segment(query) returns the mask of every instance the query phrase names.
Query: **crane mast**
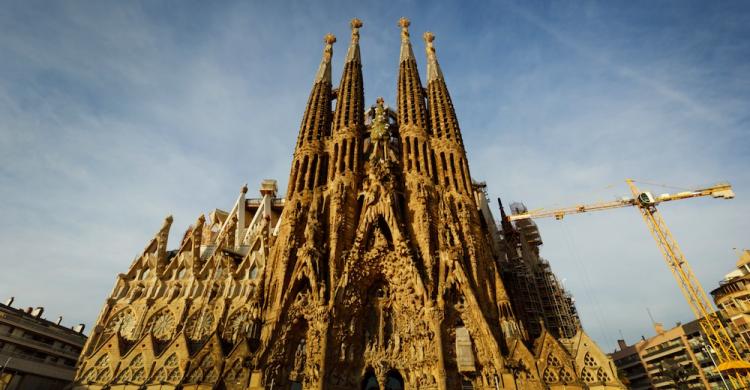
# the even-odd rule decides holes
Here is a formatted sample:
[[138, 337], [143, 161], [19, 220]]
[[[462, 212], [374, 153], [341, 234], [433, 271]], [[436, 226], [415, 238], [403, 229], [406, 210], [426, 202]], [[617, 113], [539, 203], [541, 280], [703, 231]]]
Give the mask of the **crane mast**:
[[718, 369], [729, 376], [734, 388], [744, 388], [750, 384], [750, 363], [743, 360], [737, 348], [710, 301], [661, 215], [657, 210], [656, 205], [663, 202], [707, 196], [718, 198], [730, 199], [734, 197], [731, 185], [724, 183], [691, 191], [655, 196], [648, 192], [641, 192], [631, 179], [626, 180], [632, 193], [632, 198], [625, 197], [614, 201], [568, 207], [550, 210], [537, 210], [508, 216], [507, 221], [513, 221], [536, 218], [554, 217], [558, 220], [569, 214], [575, 214], [630, 206], [638, 208], [684, 296], [690, 306], [710, 344], [717, 354]]

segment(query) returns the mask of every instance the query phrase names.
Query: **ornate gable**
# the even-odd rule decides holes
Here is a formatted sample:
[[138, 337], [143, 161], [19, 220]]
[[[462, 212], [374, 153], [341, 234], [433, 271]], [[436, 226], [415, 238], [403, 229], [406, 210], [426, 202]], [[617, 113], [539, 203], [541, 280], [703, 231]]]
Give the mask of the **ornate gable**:
[[578, 376], [589, 388], [596, 389], [622, 388], [623, 386], [618, 379], [614, 365], [610, 358], [604, 354], [601, 350], [582, 329], [579, 329], [575, 336], [569, 339], [561, 339], [560, 341], [566, 348], [574, 358]]

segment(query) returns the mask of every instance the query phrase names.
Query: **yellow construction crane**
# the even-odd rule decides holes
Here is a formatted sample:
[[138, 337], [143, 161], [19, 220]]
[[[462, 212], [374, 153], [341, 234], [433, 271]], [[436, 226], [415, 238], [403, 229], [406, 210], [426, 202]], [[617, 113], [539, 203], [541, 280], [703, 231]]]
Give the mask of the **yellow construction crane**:
[[635, 185], [633, 180], [629, 179], [627, 181], [632, 193], [633, 198], [627, 197], [613, 201], [581, 205], [551, 210], [542, 209], [506, 216], [508, 221], [554, 217], [558, 220], [569, 214], [575, 214], [630, 206], [637, 207], [641, 213], [666, 262], [676, 279], [682, 292], [700, 323], [703, 331], [718, 357], [718, 369], [730, 377], [734, 388], [746, 388], [750, 383], [750, 363], [743, 360], [729, 334], [716, 313], [710, 300], [696, 277], [662, 217], [657, 211], [656, 205], [665, 202], [705, 196], [728, 199], [735, 198], [730, 184], [722, 183], [704, 188], [672, 194], [653, 195], [649, 192], [641, 192]]

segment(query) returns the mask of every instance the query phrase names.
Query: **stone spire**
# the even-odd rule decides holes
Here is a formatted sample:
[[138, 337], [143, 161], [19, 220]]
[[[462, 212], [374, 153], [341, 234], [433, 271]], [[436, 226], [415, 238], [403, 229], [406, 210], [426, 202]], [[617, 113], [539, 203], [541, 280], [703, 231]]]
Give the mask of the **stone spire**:
[[401, 28], [401, 43], [400, 58], [400, 62], [403, 62], [409, 59], [414, 59], [414, 56], [410, 39], [408, 28], [410, 25], [410, 21], [407, 17], [403, 17], [399, 19], [398, 24]]
[[397, 22], [401, 29], [401, 43], [397, 92], [397, 112], [401, 147], [402, 169], [405, 180], [404, 185], [404, 192], [411, 223], [407, 223], [407, 228], [418, 248], [428, 277], [427, 284], [428, 293], [432, 296], [436, 293], [435, 282], [437, 278], [436, 259], [432, 256], [438, 243], [433, 239], [437, 234], [434, 226], [430, 222], [435, 221], [436, 213], [435, 205], [425, 202], [425, 198], [434, 197], [434, 188], [432, 184], [437, 181], [432, 147], [429, 137], [430, 126], [428, 122], [424, 91], [413, 52], [408, 29], [410, 21], [403, 17]]
[[353, 62], [351, 61], [361, 62], [359, 44], [359, 30], [363, 25], [362, 21], [357, 18], [353, 18], [350, 23], [351, 31], [351, 42], [347, 52], [346, 58], [345, 62]]
[[295, 151], [295, 156], [290, 175], [287, 197], [304, 190], [309, 190], [320, 184], [324, 183], [327, 176], [327, 162], [323, 156], [321, 140], [330, 134], [332, 88], [331, 81], [331, 66], [332, 46], [336, 41], [335, 36], [329, 33], [324, 38], [325, 45], [322, 59], [315, 77], [314, 82], [306, 107], [300, 127], [297, 145]]
[[332, 80], [331, 73], [331, 60], [333, 49], [333, 45], [336, 41], [336, 38], [333, 34], [329, 33], [324, 37], [325, 46], [322, 60], [317, 74], [316, 73], [315, 83], [324, 82], [331, 84]]
[[428, 31], [424, 35], [428, 65], [428, 99], [434, 140], [440, 140], [440, 147], [436, 149], [439, 174], [438, 182], [447, 188], [451, 188], [463, 194], [471, 194], [471, 178], [469, 174], [461, 133], [454, 107], [441, 70], [437, 60], [433, 43], [435, 38], [434, 34]]
[[427, 123], [427, 114], [424, 96], [424, 90], [421, 83], [416, 62], [409, 37], [409, 33], [408, 28], [410, 24], [409, 19], [403, 17], [398, 21], [401, 28], [401, 40], [400, 59], [398, 81], [398, 91], [397, 102], [398, 118], [400, 126], [413, 126], [421, 129], [426, 132], [429, 127]]
[[364, 134], [365, 130], [364, 117], [364, 95], [362, 69], [359, 44], [359, 30], [363, 25], [361, 20], [354, 18], [351, 22], [351, 40], [347, 53], [342, 76], [336, 94], [336, 106], [332, 126], [332, 136], [328, 148], [328, 156], [330, 156], [328, 188], [331, 192], [328, 214], [337, 218], [330, 220], [329, 239], [329, 286], [335, 286], [338, 282], [338, 278], [343, 269], [344, 251], [351, 247], [355, 236], [357, 217], [351, 210], [356, 210], [358, 188], [362, 174]]
[[352, 31], [350, 45], [348, 49], [342, 77], [338, 91], [337, 103], [333, 126], [334, 131], [342, 131], [347, 128], [351, 131], [358, 131], [360, 127], [364, 125], [364, 95], [359, 42], [359, 30], [363, 25], [360, 19], [354, 18], [350, 23]]
[[425, 48], [427, 56], [428, 63], [427, 67], [428, 71], [428, 84], [433, 81], [440, 79], [441, 80], [443, 79], [443, 75], [437, 60], [435, 49], [433, 43], [436, 36], [431, 32], [426, 32], [422, 35], [425, 41]]

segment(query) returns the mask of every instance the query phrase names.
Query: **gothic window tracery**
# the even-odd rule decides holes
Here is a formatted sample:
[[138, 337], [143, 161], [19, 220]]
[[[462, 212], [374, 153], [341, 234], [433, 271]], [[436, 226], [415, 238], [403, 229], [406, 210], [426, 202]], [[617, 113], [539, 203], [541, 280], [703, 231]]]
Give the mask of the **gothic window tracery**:
[[138, 354], [130, 361], [128, 365], [120, 374], [117, 380], [118, 383], [128, 383], [135, 382], [143, 380], [144, 373], [143, 366], [144, 366], [142, 354]]
[[547, 359], [547, 364], [548, 366], [557, 367], [561, 367], [561, 364], [559, 360], [554, 354], [550, 353], [549, 352]]
[[160, 368], [154, 376], [154, 382], [157, 383], [178, 383], [182, 376], [179, 366], [179, 361], [176, 354], [172, 353], [164, 362], [162, 368]]
[[242, 359], [236, 359], [224, 376], [226, 382], [231, 383], [236, 380], [240, 378], [242, 373]]
[[195, 341], [199, 341], [204, 339], [213, 331], [215, 320], [213, 313], [204, 309], [202, 309], [191, 315], [188, 320], [186, 326], [186, 334], [189, 339]]
[[249, 317], [248, 311], [243, 309], [239, 309], [232, 314], [229, 318], [222, 334], [222, 338], [227, 341], [231, 341], [233, 342], [237, 340], [247, 325], [246, 324]]
[[93, 383], [93, 382], [104, 383], [108, 382], [111, 379], [110, 358], [108, 354], [104, 354], [96, 362], [94, 366], [89, 370], [85, 376], [85, 381]]
[[556, 373], [554, 371], [553, 367], [548, 366], [544, 371], [543, 376], [543, 378], [546, 383], [554, 383], [558, 381], [558, 377]]
[[153, 382], [161, 384], [166, 382], [167, 377], [167, 373], [166, 369], [162, 368], [160, 368], [156, 373], [154, 376]]
[[146, 333], [150, 333], [158, 340], [163, 341], [167, 341], [171, 339], [175, 329], [176, 322], [174, 315], [168, 309], [164, 309], [151, 316], [146, 327]]
[[136, 383], [142, 383], [146, 380], [145, 374], [145, 370], [144, 368], [140, 368], [136, 370], [132, 374], [131, 378], [131, 382]]
[[188, 379], [188, 383], [212, 383], [217, 380], [219, 375], [214, 358], [210, 353], [203, 358], [198, 366], [190, 375]]
[[586, 353], [584, 357], [584, 364], [586, 367], [590, 367], [592, 368], [597, 367], [597, 364], [595, 359], [587, 352]]
[[573, 374], [565, 368], [561, 368], [560, 371], [560, 375], [559, 375], [561, 379], [564, 383], [570, 383], [574, 381]]
[[102, 333], [101, 341], [104, 341], [113, 334], [118, 333], [124, 338], [128, 340], [135, 340], [135, 334], [136, 322], [132, 309], [123, 309], [112, 316]]
[[581, 372], [580, 377], [587, 383], [592, 383], [596, 381], [596, 379], [589, 368], [585, 367], [581, 369]]
[[598, 381], [603, 382], [609, 382], [610, 380], [609, 376], [602, 367], [597, 370], [597, 377]]

